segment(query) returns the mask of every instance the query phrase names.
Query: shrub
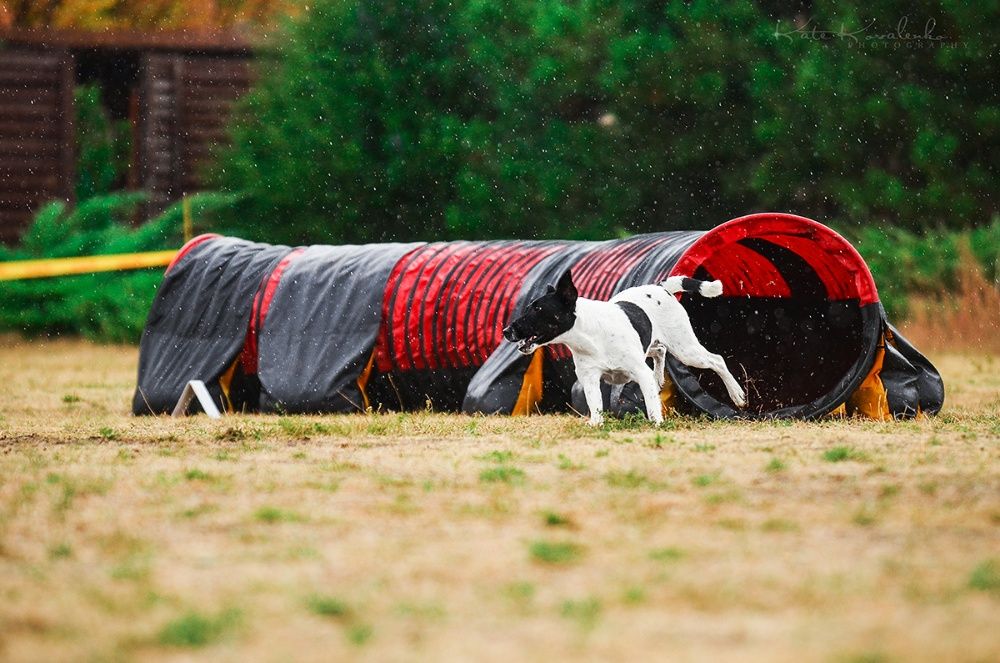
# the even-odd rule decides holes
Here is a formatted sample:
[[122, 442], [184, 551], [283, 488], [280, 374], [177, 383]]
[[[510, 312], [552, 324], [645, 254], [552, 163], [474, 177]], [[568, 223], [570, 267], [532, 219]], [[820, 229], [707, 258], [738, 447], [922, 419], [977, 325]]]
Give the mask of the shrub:
[[934, 293], [944, 292], [956, 285], [963, 255], [971, 255], [983, 267], [985, 275], [996, 284], [1000, 278], [1000, 216], [994, 216], [990, 224], [967, 231], [952, 231], [937, 229], [916, 233], [897, 228], [866, 228], [848, 234], [870, 268], [879, 291], [879, 296], [891, 319], [902, 319], [907, 314], [906, 295], [913, 292]]
[[108, 194], [123, 183], [124, 174], [128, 171], [131, 146], [131, 128], [128, 120], [114, 121], [110, 119], [104, 107], [100, 87], [95, 84], [76, 87], [74, 96], [76, 115], [75, 119], [77, 159], [75, 195], [77, 200], [86, 200], [94, 196]]
[[[18, 332], [29, 336], [47, 334], [73, 334], [107, 342], [136, 342], [140, 337], [155, 291], [162, 278], [162, 269], [99, 273], [66, 277], [0, 282], [0, 331]], [[70, 211], [62, 202], [52, 202], [42, 208], [23, 236], [20, 246], [12, 249], [0, 247], [0, 261], [110, 254], [178, 248], [182, 242], [181, 208], [179, 203], [141, 226], [133, 227], [129, 221], [144, 197], [136, 193], [115, 193], [87, 199]], [[191, 199], [193, 216], [201, 219], [220, 206], [231, 204], [231, 197], [214, 194], [202, 194]]]

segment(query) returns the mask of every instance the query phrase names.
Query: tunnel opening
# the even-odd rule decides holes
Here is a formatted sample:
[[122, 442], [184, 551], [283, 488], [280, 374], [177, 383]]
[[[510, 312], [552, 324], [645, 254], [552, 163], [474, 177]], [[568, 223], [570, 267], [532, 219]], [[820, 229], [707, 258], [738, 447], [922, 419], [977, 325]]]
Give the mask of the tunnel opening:
[[876, 288], [867, 265], [854, 248], [836, 232], [807, 218], [784, 214], [756, 214], [733, 220], [703, 235], [686, 251], [670, 273], [723, 282], [724, 295], [713, 300], [687, 294], [681, 300], [703, 345], [726, 359], [727, 365], [748, 393], [748, 407], [741, 411], [735, 410], [720, 379], [711, 371], [689, 368], [672, 359], [668, 364], [672, 379], [697, 409], [719, 417], [747, 416], [752, 418], [817, 417], [834, 410], [859, 386], [870, 369], [881, 334], [881, 317]]

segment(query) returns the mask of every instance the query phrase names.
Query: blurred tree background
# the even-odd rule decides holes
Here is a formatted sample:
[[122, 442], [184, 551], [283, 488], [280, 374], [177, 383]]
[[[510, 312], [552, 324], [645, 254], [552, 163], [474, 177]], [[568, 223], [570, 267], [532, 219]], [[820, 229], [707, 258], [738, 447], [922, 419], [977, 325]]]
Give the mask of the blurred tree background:
[[1000, 2], [913, 2], [891, 0], [798, 2], [693, 0], [686, 1], [424, 0], [316, 0], [261, 62], [262, 80], [248, 99], [214, 175], [220, 189], [244, 196], [227, 219], [244, 236], [291, 243], [501, 237], [603, 238], [621, 233], [708, 227], [749, 211], [767, 209], [795, 212], [846, 228], [885, 224], [913, 230], [988, 224], [997, 211], [1000, 122], [996, 37], [1000, 32]]
[[[820, 220], [847, 234], [867, 259], [891, 316], [903, 316], [912, 293], [955, 291], [969, 255], [991, 284], [1000, 283], [1000, 71], [996, 41], [1000, 31], [1000, 0], [737, 1], [474, 0], [0, 0], [0, 26], [95, 28], [218, 28], [267, 34], [258, 57], [259, 80], [233, 120], [231, 145], [221, 151], [209, 176], [217, 190], [192, 200], [200, 230], [210, 229], [264, 241], [296, 244], [510, 237], [600, 239], [636, 232], [706, 228], [754, 210], [789, 211]], [[120, 192], [130, 156], [128, 127], [108, 118], [96, 86], [77, 89], [77, 205], [73, 210], [58, 202], [41, 208], [19, 247], [0, 248], [0, 261], [171, 248], [181, 243], [179, 206], [134, 228], [141, 194]], [[136, 341], [161, 272], [141, 271], [2, 284], [0, 291], [0, 328], [29, 333], [77, 333], [104, 340]]]
[[194, 28], [198, 29], [248, 27], [263, 25], [272, 22], [280, 15], [295, 13], [299, 4], [291, 0], [1, 0], [0, 5], [0, 27], [104, 29], [109, 28]]

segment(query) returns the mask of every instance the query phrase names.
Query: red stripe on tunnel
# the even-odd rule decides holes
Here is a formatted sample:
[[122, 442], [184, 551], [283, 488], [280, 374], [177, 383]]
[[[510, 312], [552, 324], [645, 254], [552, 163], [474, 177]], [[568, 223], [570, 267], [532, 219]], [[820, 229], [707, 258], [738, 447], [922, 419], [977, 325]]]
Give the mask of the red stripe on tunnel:
[[383, 317], [376, 348], [376, 363], [381, 372], [480, 366], [502, 341], [501, 327], [513, 308], [527, 274], [540, 262], [566, 245], [561, 243], [496, 242], [491, 244], [469, 243], [425, 245], [405, 255], [392, 270], [383, 294]]
[[392, 320], [392, 310], [402, 277], [408, 266], [420, 253], [424, 247], [420, 246], [403, 255], [393, 268], [387, 281], [382, 300], [382, 316], [379, 333], [375, 350], [376, 361], [379, 371], [386, 372], [392, 370], [393, 365], [392, 338], [389, 321]]
[[277, 287], [287, 267], [304, 252], [304, 248], [300, 247], [293, 250], [280, 261], [269, 275], [265, 279], [255, 295], [252, 306], [247, 336], [240, 357], [241, 365], [244, 373], [251, 375], [256, 374], [258, 369], [258, 338], [263, 326]]
[[436, 277], [428, 288], [420, 305], [423, 322], [421, 345], [422, 361], [414, 362], [417, 368], [428, 368], [428, 361], [434, 366], [447, 365], [446, 347], [441, 343], [443, 336], [439, 336], [438, 330], [445, 315], [439, 304], [448, 301], [442, 294], [448, 285], [450, 274], [476, 249], [474, 244], [463, 242], [455, 245], [438, 267]]
[[[734, 280], [738, 270], [730, 276], [726, 256], [741, 240], [753, 238], [764, 240], [790, 250], [807, 262], [822, 281], [831, 299], [857, 299], [862, 306], [878, 302], [877, 289], [866, 263], [850, 243], [830, 228], [801, 216], [778, 213], [759, 213], [736, 218], [707, 232], [694, 242], [670, 271], [670, 275], [692, 275], [700, 266], [705, 266], [713, 276], [727, 284], [727, 279]], [[750, 281], [746, 294], [757, 296], [778, 296], [761, 271], [761, 281]]]
[[[516, 295], [520, 290], [525, 278], [532, 268], [557, 249], [552, 247], [520, 245], [514, 257], [508, 263], [505, 270], [499, 275], [499, 284], [494, 278], [494, 285], [490, 290], [492, 297], [483, 297], [484, 305], [477, 316], [477, 330], [475, 356], [477, 363], [484, 363], [502, 342], [502, 328], [516, 302]], [[502, 317], [498, 314], [502, 309], [505, 313]]]
[[[415, 369], [423, 369], [436, 366], [439, 361], [429, 343], [433, 332], [430, 323], [437, 306], [436, 293], [440, 284], [438, 273], [442, 267], [461, 247], [453, 244], [446, 244], [428, 260], [424, 264], [411, 294], [406, 298], [409, 302], [407, 309], [406, 359], [409, 366]], [[429, 303], [432, 313], [428, 316], [427, 309]]]
[[[776, 267], [769, 260], [752, 249], [739, 244], [727, 245], [726, 250], [711, 254], [700, 266], [706, 270], [711, 278], [722, 281], [724, 292], [727, 296], [752, 296], [789, 297], [792, 293], [785, 279]], [[683, 276], [696, 276], [692, 273]]]

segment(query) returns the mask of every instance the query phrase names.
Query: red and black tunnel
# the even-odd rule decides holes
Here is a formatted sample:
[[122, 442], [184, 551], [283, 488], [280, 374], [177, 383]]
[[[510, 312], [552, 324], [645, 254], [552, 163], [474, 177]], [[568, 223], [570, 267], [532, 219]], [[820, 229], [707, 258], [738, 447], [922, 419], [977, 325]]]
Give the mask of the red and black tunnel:
[[680, 392], [700, 410], [721, 417], [738, 415], [809, 418], [828, 413], [846, 401], [859, 388], [870, 371], [883, 338], [883, 315], [873, 278], [863, 258], [844, 238], [826, 226], [802, 217], [785, 214], [755, 214], [732, 220], [698, 237], [669, 271], [669, 275], [687, 275], [706, 280], [721, 280], [724, 296], [711, 299], [685, 294], [681, 300], [703, 345], [722, 356], [749, 394], [749, 408], [737, 414], [716, 374], [687, 367], [675, 360], [668, 362], [670, 375]]
[[169, 412], [187, 379], [202, 379], [235, 409], [296, 412], [421, 409], [494, 413], [567, 410], [572, 404], [573, 369], [567, 348], [551, 345], [533, 359], [522, 357], [499, 333], [506, 323], [569, 268], [583, 297], [605, 300], [621, 290], [679, 274], [723, 281], [724, 296], [710, 299], [685, 294], [681, 300], [703, 345], [722, 356], [749, 394], [750, 408], [736, 412], [716, 375], [668, 361], [674, 400], [681, 408], [718, 417], [816, 417], [866, 397], [869, 414], [904, 416], [939, 410], [944, 392], [937, 371], [886, 322], [868, 266], [848, 242], [831, 229], [803, 217], [769, 213], [741, 217], [711, 230], [658, 233], [602, 242], [510, 241], [345, 246], [279, 247], [214, 236], [197, 237], [182, 250], [157, 294], [140, 348], [139, 380], [133, 405], [135, 413]]

